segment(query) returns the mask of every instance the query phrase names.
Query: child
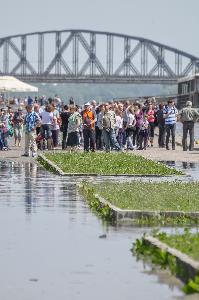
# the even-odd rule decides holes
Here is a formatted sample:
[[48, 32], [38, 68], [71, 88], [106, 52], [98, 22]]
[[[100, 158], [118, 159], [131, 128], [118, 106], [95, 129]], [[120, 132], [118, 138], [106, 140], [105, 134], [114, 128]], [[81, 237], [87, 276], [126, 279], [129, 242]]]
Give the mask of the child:
[[[148, 145], [149, 129], [149, 123], [147, 119], [149, 118], [147, 117], [149, 116], [145, 115], [140, 128], [139, 137], [139, 146], [138, 150], [144, 150], [142, 149], [146, 150], [146, 148]], [[144, 141], [144, 146], [142, 145], [143, 143]]]

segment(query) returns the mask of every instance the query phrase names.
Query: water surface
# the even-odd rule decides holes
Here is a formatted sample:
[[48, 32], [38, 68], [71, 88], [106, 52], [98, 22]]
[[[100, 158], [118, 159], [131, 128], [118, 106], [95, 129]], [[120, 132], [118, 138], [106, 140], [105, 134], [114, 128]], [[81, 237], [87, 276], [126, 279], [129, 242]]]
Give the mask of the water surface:
[[[90, 211], [86, 203], [77, 193], [75, 186], [77, 178], [60, 177], [49, 173], [30, 163], [0, 162], [0, 169], [0, 300], [53, 300], [57, 299], [62, 300], [93, 300], [110, 299], [119, 300], [142, 299], [152, 300], [157, 299], [165, 300], [169, 299], [184, 298], [178, 284], [168, 275], [161, 276], [150, 272], [149, 266], [144, 267], [142, 262], [136, 262], [130, 251], [133, 242], [149, 229], [129, 226], [121, 227], [106, 226], [94, 215]], [[99, 238], [101, 234], [106, 234], [106, 238]]]

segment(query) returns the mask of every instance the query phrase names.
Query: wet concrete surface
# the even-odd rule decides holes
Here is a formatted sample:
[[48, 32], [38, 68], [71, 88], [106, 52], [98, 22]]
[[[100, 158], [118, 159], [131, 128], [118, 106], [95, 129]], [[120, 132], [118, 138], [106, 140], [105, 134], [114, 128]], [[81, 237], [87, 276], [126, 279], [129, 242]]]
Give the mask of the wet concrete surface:
[[68, 299], [72, 300], [109, 299], [119, 300], [138, 299], [187, 299], [180, 290], [181, 285], [177, 280], [168, 274], [160, 272], [151, 272], [151, 268], [141, 261], [137, 262], [135, 257], [131, 253], [132, 243], [146, 231], [151, 231], [151, 228], [144, 228], [128, 226], [113, 227], [103, 224], [90, 210], [85, 202], [78, 194], [75, 188], [75, 184], [78, 179], [57, 176], [47, 172], [31, 162], [7, 162], [0, 162], [0, 293], [0, 299], [7, 300], [41, 300]]

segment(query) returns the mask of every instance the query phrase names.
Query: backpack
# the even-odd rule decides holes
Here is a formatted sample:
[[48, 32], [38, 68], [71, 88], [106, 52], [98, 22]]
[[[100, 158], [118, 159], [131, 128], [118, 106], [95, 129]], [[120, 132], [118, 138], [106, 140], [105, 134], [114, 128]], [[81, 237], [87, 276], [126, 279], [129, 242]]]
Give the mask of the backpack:
[[103, 116], [102, 120], [102, 124], [103, 128], [107, 129], [111, 127], [111, 124], [110, 117], [105, 115], [106, 116]]

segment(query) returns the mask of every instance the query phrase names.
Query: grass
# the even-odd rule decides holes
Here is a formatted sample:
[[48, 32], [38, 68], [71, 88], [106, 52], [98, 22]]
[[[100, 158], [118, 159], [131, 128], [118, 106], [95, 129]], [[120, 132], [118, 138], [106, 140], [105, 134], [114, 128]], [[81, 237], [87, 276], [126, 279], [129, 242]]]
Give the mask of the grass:
[[155, 183], [136, 181], [128, 183], [117, 183], [105, 182], [98, 184], [91, 185], [90, 183], [86, 185], [92, 187], [93, 192], [98, 194], [107, 200], [111, 203], [119, 208], [124, 209], [132, 210], [153, 211], [175, 211], [194, 212], [199, 211], [199, 197], [198, 199], [199, 191], [199, 183], [182, 183], [178, 181], [170, 182], [163, 182]]
[[165, 233], [160, 233], [154, 236], [164, 243], [173, 248], [175, 248], [191, 257], [195, 260], [199, 261], [199, 250], [198, 252], [199, 246], [199, 233], [192, 233], [188, 230], [185, 230], [183, 234], [168, 235]]
[[117, 175], [121, 174], [138, 175], [158, 175], [162, 176], [169, 175], [182, 175], [183, 173], [172, 168], [170, 168], [161, 163], [158, 163], [148, 159], [146, 159], [141, 156], [133, 155], [126, 153], [63, 153], [45, 153], [46, 158], [50, 160], [60, 168], [66, 173], [83, 173], [88, 174], [93, 173], [101, 175]]

